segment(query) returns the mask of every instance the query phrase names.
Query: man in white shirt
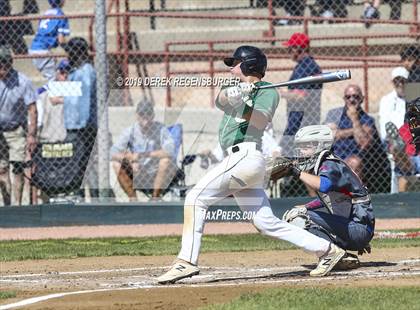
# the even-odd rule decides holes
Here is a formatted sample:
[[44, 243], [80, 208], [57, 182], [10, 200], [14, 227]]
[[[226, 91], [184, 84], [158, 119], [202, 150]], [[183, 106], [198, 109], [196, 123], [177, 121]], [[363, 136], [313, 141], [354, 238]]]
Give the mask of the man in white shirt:
[[[380, 135], [382, 142], [389, 144], [388, 143], [389, 138], [387, 134], [386, 125], [388, 122], [388, 128], [392, 127], [397, 129], [401, 128], [404, 123], [404, 119], [406, 110], [405, 89], [405, 85], [408, 79], [409, 73], [407, 69], [403, 67], [397, 67], [393, 69], [391, 76], [394, 89], [393, 91], [381, 98], [379, 109], [379, 119]], [[399, 162], [402, 161], [408, 161], [402, 152], [396, 159], [392, 148], [389, 148], [389, 152], [388, 157], [390, 161], [392, 170], [391, 181], [391, 193], [395, 193], [399, 191], [400, 176], [395, 170], [396, 166], [398, 166], [395, 161]], [[404, 160], [400, 158], [404, 156]]]
[[386, 123], [390, 122], [394, 123], [397, 128], [399, 128], [403, 125], [404, 121], [404, 117], [406, 109], [405, 92], [405, 85], [408, 79], [409, 73], [404, 67], [395, 67], [392, 72], [392, 81], [394, 89], [393, 91], [383, 97], [380, 102], [379, 109], [379, 114], [380, 136], [382, 141], [386, 141], [386, 131], [385, 127]]

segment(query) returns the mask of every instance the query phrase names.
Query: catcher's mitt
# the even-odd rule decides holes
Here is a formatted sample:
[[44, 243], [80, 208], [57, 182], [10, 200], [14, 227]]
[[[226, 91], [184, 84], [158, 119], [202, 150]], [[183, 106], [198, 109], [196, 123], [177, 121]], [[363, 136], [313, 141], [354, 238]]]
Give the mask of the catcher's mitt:
[[293, 165], [294, 167], [292, 160], [289, 159], [284, 157], [279, 157], [275, 158], [270, 158], [270, 161], [268, 162], [267, 169], [271, 176], [270, 179], [274, 181], [284, 177], [292, 175], [293, 171]]

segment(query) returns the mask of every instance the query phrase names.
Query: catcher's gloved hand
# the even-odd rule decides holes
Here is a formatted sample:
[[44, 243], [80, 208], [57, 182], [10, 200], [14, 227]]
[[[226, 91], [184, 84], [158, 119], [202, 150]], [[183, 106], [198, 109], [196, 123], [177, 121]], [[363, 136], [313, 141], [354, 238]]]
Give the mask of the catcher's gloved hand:
[[297, 178], [299, 178], [301, 171], [296, 166], [293, 161], [287, 158], [283, 157], [279, 157], [273, 159], [271, 171], [271, 179], [276, 180], [288, 176], [293, 176]]
[[226, 96], [230, 105], [234, 108], [236, 108], [242, 105], [243, 103], [243, 98], [242, 100], [243, 94], [243, 93], [240, 87], [238, 86], [234, 86], [226, 89]]

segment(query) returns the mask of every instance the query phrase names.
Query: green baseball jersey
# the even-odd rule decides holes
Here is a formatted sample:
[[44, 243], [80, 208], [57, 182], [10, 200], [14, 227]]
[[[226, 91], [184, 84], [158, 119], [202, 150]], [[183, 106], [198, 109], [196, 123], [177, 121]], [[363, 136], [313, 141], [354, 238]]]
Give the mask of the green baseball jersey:
[[[225, 113], [219, 128], [219, 139], [222, 149], [224, 150], [233, 145], [243, 142], [256, 142], [259, 148], [261, 148], [261, 139], [265, 129], [259, 129], [251, 125], [247, 120], [241, 116], [245, 113], [242, 111], [238, 111], [232, 108], [224, 106], [223, 109]], [[257, 110], [265, 114], [269, 121], [271, 121], [273, 117], [279, 102], [279, 94], [275, 88], [271, 88], [269, 89], [260, 89], [252, 93], [248, 102], [247, 101], [248, 107], [243, 106], [247, 112], [250, 110]], [[254, 84], [257, 86], [267, 85], [271, 83], [261, 81]], [[216, 101], [216, 106], [221, 107], [217, 99]]]

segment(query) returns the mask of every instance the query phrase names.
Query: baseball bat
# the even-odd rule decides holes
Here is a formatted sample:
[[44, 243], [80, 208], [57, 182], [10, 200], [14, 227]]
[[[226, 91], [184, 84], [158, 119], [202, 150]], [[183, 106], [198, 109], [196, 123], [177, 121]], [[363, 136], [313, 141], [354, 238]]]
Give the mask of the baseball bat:
[[296, 85], [319, 84], [339, 81], [351, 79], [351, 74], [350, 70], [342, 70], [338, 71], [323, 73], [318, 75], [310, 76], [293, 80], [288, 81], [286, 82], [278, 83], [257, 87], [257, 89], [265, 89], [278, 87], [282, 87]]

